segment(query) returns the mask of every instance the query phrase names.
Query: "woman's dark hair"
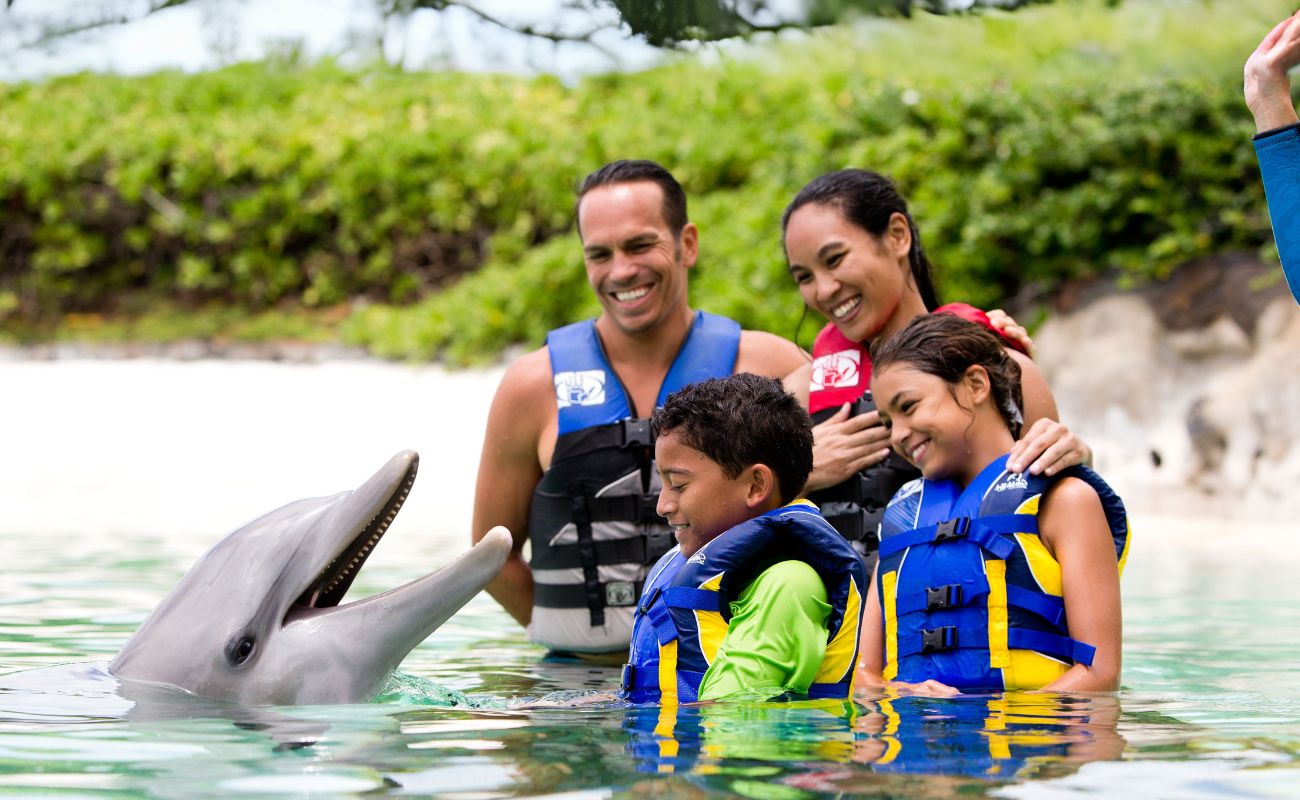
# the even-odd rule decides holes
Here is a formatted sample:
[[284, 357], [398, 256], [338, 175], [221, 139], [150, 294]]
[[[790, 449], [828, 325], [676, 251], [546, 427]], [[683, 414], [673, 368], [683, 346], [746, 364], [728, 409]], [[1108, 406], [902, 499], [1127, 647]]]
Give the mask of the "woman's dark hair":
[[940, 313], [919, 316], [892, 337], [871, 346], [870, 351], [874, 374], [893, 364], [904, 364], [920, 371], [940, 378], [950, 385], [955, 385], [962, 379], [969, 367], [976, 365], [983, 367], [989, 377], [993, 398], [1002, 417], [1013, 437], [1019, 438], [1023, 422], [1023, 398], [1020, 366], [1008, 353], [1001, 339], [986, 327], [948, 314]]
[[747, 373], [741, 373], [725, 378], [714, 378], [691, 384], [667, 396], [664, 406], [655, 410], [649, 423], [653, 440], [672, 432], [686, 445], [718, 464], [729, 479], [734, 479], [750, 466], [763, 463], [774, 472], [781, 501], [785, 503], [795, 499], [811, 472], [813, 442], [810, 417], [795, 397], [785, 391], [780, 381]]
[[811, 204], [825, 205], [835, 208], [849, 222], [866, 231], [878, 239], [885, 234], [891, 217], [896, 212], [906, 217], [911, 233], [911, 248], [908, 255], [912, 275], [927, 310], [932, 310], [939, 305], [932, 274], [932, 268], [923, 249], [918, 229], [908, 211], [906, 202], [890, 180], [877, 172], [850, 168], [824, 174], [803, 187], [783, 212], [781, 224], [783, 238], [790, 218], [801, 207]]

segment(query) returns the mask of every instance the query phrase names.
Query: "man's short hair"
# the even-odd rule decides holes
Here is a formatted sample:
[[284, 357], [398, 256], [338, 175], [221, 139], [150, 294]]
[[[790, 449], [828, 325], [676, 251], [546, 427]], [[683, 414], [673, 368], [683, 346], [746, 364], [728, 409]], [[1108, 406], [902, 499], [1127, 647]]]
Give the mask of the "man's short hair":
[[643, 181], [653, 182], [659, 186], [663, 195], [662, 214], [674, 236], [680, 236], [684, 227], [688, 224], [686, 195], [681, 185], [668, 170], [653, 161], [645, 160], [618, 160], [605, 165], [585, 177], [578, 191], [574, 214], [576, 220], [583, 197], [592, 190], [601, 186]]
[[672, 432], [684, 443], [718, 464], [729, 479], [733, 479], [755, 464], [766, 464], [776, 476], [778, 493], [783, 504], [795, 499], [807, 480], [813, 465], [813, 440], [810, 417], [794, 396], [786, 392], [778, 380], [741, 372], [726, 378], [713, 378], [689, 385], [668, 396], [663, 407], [654, 411], [650, 424], [653, 440]]

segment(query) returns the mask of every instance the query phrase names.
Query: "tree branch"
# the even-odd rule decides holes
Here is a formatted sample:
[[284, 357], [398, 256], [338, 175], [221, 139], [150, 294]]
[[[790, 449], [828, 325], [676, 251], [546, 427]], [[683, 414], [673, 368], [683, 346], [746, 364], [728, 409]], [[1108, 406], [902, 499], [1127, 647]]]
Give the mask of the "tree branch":
[[[154, 0], [143, 14], [135, 15], [120, 14], [102, 16], [79, 23], [48, 24], [40, 34], [30, 41], [19, 43], [15, 49], [23, 49], [42, 46], [62, 38], [103, 28], [129, 24], [161, 11], [188, 4], [194, 0]], [[6, 9], [11, 8], [17, 0], [6, 0]]]
[[500, 29], [543, 40], [556, 44], [575, 43], [590, 46], [614, 61], [618, 60], [617, 55], [595, 39], [596, 35], [605, 30], [615, 29], [617, 26], [606, 24], [592, 26], [584, 32], [569, 33], [554, 29], [541, 29], [529, 23], [518, 24], [507, 21], [485, 11], [473, 4], [459, 0], [396, 0], [396, 4], [404, 5], [408, 11], [423, 9], [443, 11], [449, 8], [461, 9], [480, 21]]

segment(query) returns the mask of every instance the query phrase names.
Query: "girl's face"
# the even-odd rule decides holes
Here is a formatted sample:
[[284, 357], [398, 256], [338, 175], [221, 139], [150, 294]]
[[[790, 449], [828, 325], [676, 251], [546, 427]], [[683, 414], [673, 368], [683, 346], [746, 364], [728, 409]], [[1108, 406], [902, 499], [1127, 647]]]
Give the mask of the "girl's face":
[[952, 386], [941, 378], [900, 362], [874, 373], [872, 382], [873, 394], [878, 405], [881, 421], [889, 430], [893, 449], [916, 467], [929, 479], [961, 478], [982, 468], [982, 463], [971, 469], [972, 449], [967, 437], [974, 421], [969, 388], [965, 381]]
[[911, 245], [911, 232], [905, 216], [895, 213], [882, 237], [877, 237], [845, 219], [838, 209], [824, 204], [807, 204], [795, 211], [788, 220], [785, 235], [786, 251], [790, 272], [806, 305], [824, 315], [851, 341], [865, 342], [900, 328], [914, 316], [926, 310], [911, 278], [908, 255]]

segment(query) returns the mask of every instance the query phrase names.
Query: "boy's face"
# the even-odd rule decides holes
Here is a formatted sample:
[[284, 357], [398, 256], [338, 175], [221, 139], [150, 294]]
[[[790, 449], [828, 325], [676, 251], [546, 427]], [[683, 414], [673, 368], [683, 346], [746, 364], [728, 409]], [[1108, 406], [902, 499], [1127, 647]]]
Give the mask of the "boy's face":
[[726, 530], [756, 515], [749, 505], [750, 483], [744, 471], [734, 479], [727, 478], [720, 465], [681, 441], [673, 430], [657, 438], [655, 445], [655, 460], [663, 483], [656, 510], [667, 519], [685, 556], [691, 556], [705, 544]]

